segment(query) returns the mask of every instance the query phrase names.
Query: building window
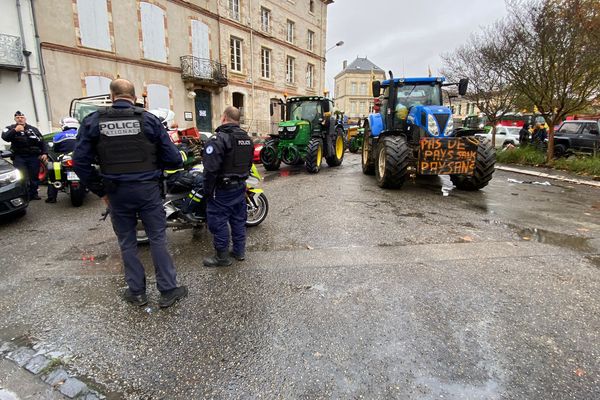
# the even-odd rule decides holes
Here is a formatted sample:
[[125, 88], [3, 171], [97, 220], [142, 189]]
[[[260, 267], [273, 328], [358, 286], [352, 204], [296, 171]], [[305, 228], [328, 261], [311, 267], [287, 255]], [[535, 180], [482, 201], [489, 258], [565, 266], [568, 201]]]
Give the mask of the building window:
[[85, 76], [85, 89], [86, 87], [85, 96], [92, 96], [108, 94], [111, 92], [109, 87], [112, 80], [109, 78], [102, 76]]
[[229, 0], [229, 5], [230, 17], [235, 20], [239, 21], [240, 19], [240, 7], [239, 0]]
[[270, 32], [271, 30], [271, 12], [268, 8], [261, 7], [261, 29], [265, 32]]
[[351, 104], [351, 113], [354, 114], [356, 113], [356, 102], [352, 101]]
[[352, 82], [351, 85], [351, 94], [354, 95], [356, 94], [357, 86], [356, 82]]
[[367, 113], [366, 107], [366, 103], [361, 101], [360, 104], [359, 112], [362, 116], [363, 115]]
[[360, 94], [363, 95], [367, 95], [367, 84], [363, 82], [363, 83], [360, 84]]
[[266, 48], [261, 48], [261, 73], [262, 77], [266, 79], [270, 79], [271, 77], [271, 50]]
[[148, 109], [152, 110], [161, 108], [167, 110], [171, 109], [169, 88], [167, 86], [159, 84], [148, 84], [147, 87], [147, 95]]
[[307, 88], [313, 88], [314, 86], [314, 65], [310, 64], [307, 64], [306, 75], [306, 84]]
[[286, 38], [287, 42], [292, 43], [294, 43], [295, 29], [295, 24], [293, 21], [289, 20], [287, 20], [287, 34]]
[[192, 44], [192, 56], [202, 59], [210, 59], [209, 38], [209, 29], [207, 25], [201, 21], [195, 20], [191, 20]]
[[309, 12], [314, 13], [314, 0], [309, 0]]
[[458, 115], [462, 115], [462, 104], [459, 104], [458, 107]]
[[167, 53], [165, 29], [165, 13], [163, 9], [153, 4], [145, 2], [140, 2], [141, 16], [142, 35], [143, 49], [143, 54], [144, 58], [157, 61], [167, 62]]
[[293, 84], [295, 80], [294, 71], [294, 65], [295, 61], [293, 57], [288, 56], [286, 60], [286, 83], [291, 84]]
[[307, 48], [309, 51], [313, 51], [314, 45], [314, 32], [310, 30], [308, 30], [307, 35]]
[[79, 33], [82, 46], [108, 51], [112, 51], [112, 48], [109, 29], [109, 15], [106, 0], [77, 0], [77, 10], [79, 25]]
[[230, 47], [231, 61], [230, 68], [234, 71], [241, 72], [242, 68], [242, 40], [231, 36], [230, 41]]

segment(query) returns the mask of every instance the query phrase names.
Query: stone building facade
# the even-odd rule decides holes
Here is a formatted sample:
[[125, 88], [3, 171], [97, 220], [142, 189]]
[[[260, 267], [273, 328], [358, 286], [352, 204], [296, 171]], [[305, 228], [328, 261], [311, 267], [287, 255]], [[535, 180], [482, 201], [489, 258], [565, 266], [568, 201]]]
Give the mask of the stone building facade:
[[367, 116], [371, 112], [373, 104], [373, 99], [371, 85], [372, 80], [385, 80], [385, 75], [384, 71], [366, 58], [356, 58], [353, 62], [348, 65], [346, 60], [343, 63], [343, 70], [335, 76], [335, 101], [337, 110], [342, 111], [349, 118], [354, 119]]
[[46, 69], [46, 79], [52, 107], [52, 120], [57, 121], [69, 112], [69, 104], [73, 98], [107, 93], [110, 80], [120, 77], [132, 80], [140, 96], [144, 95], [148, 109], [167, 108], [174, 110], [179, 127], [197, 126], [201, 131], [212, 131], [218, 126], [221, 113], [226, 105], [234, 105], [243, 109], [243, 122], [252, 134], [268, 134], [279, 113], [270, 114], [270, 104], [279, 102], [286, 95], [320, 94], [324, 85], [325, 52], [327, 6], [333, 0], [57, 0], [36, 3], [43, 61]]

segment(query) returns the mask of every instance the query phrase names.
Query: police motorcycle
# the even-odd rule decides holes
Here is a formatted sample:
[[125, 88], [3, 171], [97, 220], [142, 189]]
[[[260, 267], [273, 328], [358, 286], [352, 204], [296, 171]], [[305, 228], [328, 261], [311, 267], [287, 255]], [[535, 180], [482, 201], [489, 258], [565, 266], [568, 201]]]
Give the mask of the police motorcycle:
[[[47, 164], [47, 169], [48, 185], [52, 185], [56, 191], [63, 191], [69, 195], [71, 203], [74, 207], [78, 207], [82, 205], [87, 192], [86, 187], [82, 185], [79, 178], [73, 168], [72, 152], [74, 145], [79, 124], [77, 120], [73, 118], [65, 117], [61, 123], [63, 131], [56, 134], [53, 139], [48, 145], [52, 150], [49, 155], [49, 161]], [[54, 197], [56, 198], [56, 192]]]
[[[167, 227], [177, 230], [186, 229], [201, 229], [206, 222], [206, 202], [203, 198], [203, 164], [196, 164], [188, 170], [166, 171], [161, 181], [164, 201], [164, 205], [167, 221]], [[246, 182], [247, 227], [259, 226], [267, 217], [269, 206], [267, 198], [263, 190], [257, 187], [262, 178], [255, 165], [253, 164]], [[148, 243], [148, 238], [142, 224], [139, 220], [136, 229], [138, 244]], [[182, 156], [186, 161], [187, 155], [182, 150]]]

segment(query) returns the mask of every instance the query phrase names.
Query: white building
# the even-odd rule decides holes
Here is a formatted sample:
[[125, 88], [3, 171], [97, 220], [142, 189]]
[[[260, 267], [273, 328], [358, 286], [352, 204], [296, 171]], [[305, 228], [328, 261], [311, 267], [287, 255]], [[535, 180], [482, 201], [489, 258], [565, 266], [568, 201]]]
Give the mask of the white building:
[[[45, 95], [43, 77], [40, 65], [39, 49], [35, 34], [36, 30], [31, 0], [0, 0], [1, 7], [0, 18], [0, 125], [1, 129], [8, 125], [14, 123], [14, 113], [18, 110], [23, 112], [27, 117], [28, 123], [39, 128], [42, 133], [50, 132], [52, 124], [50, 120], [48, 103]], [[7, 143], [1, 142], [0, 147], [5, 146]]]

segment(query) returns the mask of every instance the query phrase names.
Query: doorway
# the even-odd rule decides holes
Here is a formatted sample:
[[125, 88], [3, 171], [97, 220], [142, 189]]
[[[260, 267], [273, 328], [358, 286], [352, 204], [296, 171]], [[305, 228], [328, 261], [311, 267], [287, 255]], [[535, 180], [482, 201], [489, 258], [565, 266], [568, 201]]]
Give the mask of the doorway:
[[201, 90], [195, 90], [196, 95], [195, 99], [196, 123], [198, 130], [202, 132], [212, 132], [212, 121], [211, 98], [211, 93], [207, 91]]
[[244, 119], [245, 112], [244, 111], [244, 94], [239, 92], [233, 92], [232, 95], [232, 105], [240, 110], [240, 123], [243, 123]]

